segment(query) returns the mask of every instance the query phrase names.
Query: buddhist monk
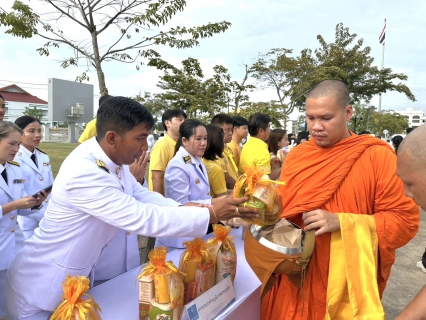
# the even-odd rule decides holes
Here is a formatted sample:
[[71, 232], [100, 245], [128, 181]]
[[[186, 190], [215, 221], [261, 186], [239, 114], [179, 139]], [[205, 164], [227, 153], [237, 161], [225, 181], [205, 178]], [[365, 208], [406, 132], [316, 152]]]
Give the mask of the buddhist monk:
[[350, 103], [348, 87], [342, 82], [335, 80], [324, 80], [311, 89], [306, 98], [306, 119], [311, 138], [291, 151], [287, 157], [279, 180], [287, 183], [279, 187], [284, 209], [282, 216], [307, 230], [316, 230], [315, 246], [302, 288], [298, 289], [285, 275], [278, 275], [276, 284], [263, 299], [261, 319], [306, 319], [313, 320], [334, 319], [385, 319], [381, 299], [395, 259], [395, 249], [403, 246], [415, 236], [419, 226], [419, 209], [413, 200], [404, 195], [403, 183], [396, 175], [396, 155], [387, 143], [367, 135], [359, 136], [348, 130], [347, 125], [353, 115], [353, 109]]
[[[401, 144], [399, 148], [397, 164], [397, 174], [403, 182], [405, 195], [411, 198], [424, 210], [426, 210], [426, 143], [425, 139], [426, 135], [426, 125], [422, 125], [410, 133]], [[396, 320], [417, 320], [426, 319], [426, 285], [400, 315]]]

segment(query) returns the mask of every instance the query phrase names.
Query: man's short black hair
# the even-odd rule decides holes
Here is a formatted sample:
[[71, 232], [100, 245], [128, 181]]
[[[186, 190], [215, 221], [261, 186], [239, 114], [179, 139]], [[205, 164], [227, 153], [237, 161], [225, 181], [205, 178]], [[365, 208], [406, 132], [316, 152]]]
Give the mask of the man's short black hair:
[[219, 126], [211, 124], [206, 126], [207, 134], [207, 146], [205, 151], [203, 157], [204, 158], [208, 160], [215, 160], [222, 157], [222, 156], [224, 149], [224, 145], [223, 141], [224, 137], [224, 132]]
[[106, 94], [108, 95], [102, 95], [99, 99], [98, 103], [99, 107], [103, 104], [102, 103], [108, 99], [113, 97], [113, 96]]
[[239, 116], [234, 116], [232, 117], [233, 123], [233, 128], [237, 127], [237, 128], [245, 125], [248, 126], [248, 120], [243, 117]]
[[164, 130], [165, 131], [167, 131], [167, 127], [166, 126], [165, 121], [170, 121], [175, 117], [182, 117], [187, 120], [187, 116], [185, 112], [181, 109], [169, 109], [164, 112], [162, 116], [162, 122]]
[[414, 130], [414, 128], [410, 127], [406, 129], [406, 133], [408, 134]]
[[221, 126], [225, 124], [233, 124], [233, 120], [229, 115], [223, 114], [218, 114], [214, 116], [211, 121], [211, 124], [219, 126]]
[[102, 103], [102, 107], [98, 108], [96, 126], [98, 139], [102, 139], [108, 131], [114, 131], [122, 135], [124, 135], [138, 125], [145, 123], [150, 130], [154, 125], [154, 120], [148, 109], [139, 103], [129, 98], [118, 96], [116, 97], [112, 97], [106, 100]]
[[338, 105], [344, 110], [349, 105], [350, 101], [349, 90], [346, 84], [342, 81], [335, 79], [327, 79], [320, 82], [310, 89], [306, 98], [306, 100], [311, 99], [315, 99], [327, 97], [332, 96], [335, 100]]
[[252, 115], [251, 115], [249, 119], [248, 124], [249, 134], [252, 136], [256, 137], [260, 129], [266, 130], [271, 121], [269, 115], [264, 114], [260, 113], [256, 113]]

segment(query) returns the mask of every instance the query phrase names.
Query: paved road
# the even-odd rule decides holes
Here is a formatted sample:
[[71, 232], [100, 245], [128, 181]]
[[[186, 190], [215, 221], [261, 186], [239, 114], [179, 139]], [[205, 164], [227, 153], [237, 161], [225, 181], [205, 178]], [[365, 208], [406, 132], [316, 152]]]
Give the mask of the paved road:
[[395, 319], [396, 317], [426, 283], [426, 274], [416, 267], [416, 262], [420, 260], [426, 246], [426, 214], [423, 210], [421, 213], [421, 222], [418, 234], [407, 245], [397, 250], [397, 254], [396, 261], [392, 269], [391, 275], [384, 293], [382, 301], [387, 315], [387, 320]]

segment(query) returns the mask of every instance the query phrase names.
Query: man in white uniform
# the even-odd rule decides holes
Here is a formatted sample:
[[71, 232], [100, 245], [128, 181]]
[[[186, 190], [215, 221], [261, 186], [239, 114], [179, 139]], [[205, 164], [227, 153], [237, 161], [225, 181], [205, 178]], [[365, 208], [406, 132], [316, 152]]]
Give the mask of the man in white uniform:
[[192, 206], [179, 207], [179, 203], [143, 188], [134, 178], [126, 165], [133, 163], [147, 148], [146, 140], [154, 123], [152, 116], [147, 109], [131, 99], [120, 97], [115, 97], [107, 100], [97, 114], [97, 129], [98, 135], [75, 149], [63, 163], [54, 184], [49, 205], [41, 222], [33, 237], [24, 243], [24, 247], [9, 266], [7, 296], [8, 311], [13, 319], [25, 319], [44, 311], [52, 311], [61, 303], [62, 291], [61, 285], [67, 275], [79, 275], [88, 276], [101, 254], [118, 230], [122, 229], [142, 235], [157, 237], [202, 237], [206, 232], [208, 224], [236, 217], [252, 218], [258, 215], [253, 210], [245, 208], [238, 209], [236, 205], [248, 200], [227, 198], [216, 205], [203, 208]]

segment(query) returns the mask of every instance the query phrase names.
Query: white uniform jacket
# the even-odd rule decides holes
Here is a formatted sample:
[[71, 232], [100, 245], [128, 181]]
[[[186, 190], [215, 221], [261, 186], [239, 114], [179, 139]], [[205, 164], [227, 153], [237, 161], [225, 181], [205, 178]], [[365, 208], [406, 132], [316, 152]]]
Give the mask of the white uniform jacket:
[[194, 202], [207, 204], [211, 204], [210, 187], [206, 168], [200, 158], [196, 158], [192, 156], [181, 146], [174, 157], [170, 161], [167, 166], [165, 173], [165, 193], [166, 197], [170, 198], [182, 204], [189, 202]]
[[29, 209], [14, 210], [4, 215], [1, 206], [21, 198], [27, 196], [24, 189], [24, 180], [18, 163], [13, 164], [6, 162], [5, 166], [0, 164], [0, 174], [5, 167], [6, 169], [8, 180], [8, 185], [0, 175], [0, 270], [4, 270], [7, 269], [10, 263], [21, 247], [24, 239], [21, 231], [17, 222], [17, 215], [27, 215], [36, 211]]
[[[14, 161], [18, 162], [24, 179], [25, 179], [24, 187], [27, 195], [31, 195], [36, 193], [50, 185], [53, 184], [53, 174], [51, 168], [49, 156], [43, 152], [37, 149], [33, 150], [36, 156], [37, 162], [37, 167], [30, 157], [32, 153], [23, 146], [21, 144], [19, 152], [16, 155]], [[17, 218], [21, 229], [24, 231], [33, 230], [38, 227], [40, 221], [47, 207], [47, 203], [44, 203], [44, 206], [39, 210], [27, 216], [21, 216]], [[49, 195], [46, 201], [47, 202], [51, 195]]]
[[[19, 310], [38, 308], [52, 311], [60, 304], [62, 295], [62, 283], [68, 274], [72, 276], [77, 275], [88, 276], [106, 246], [118, 231], [122, 229], [142, 235], [157, 237], [176, 237], [184, 235], [194, 237], [201, 237], [206, 233], [210, 216], [207, 208], [189, 207], [178, 207], [179, 204], [141, 186], [131, 174], [127, 166], [123, 166], [122, 170], [106, 155], [94, 137], [79, 146], [65, 159], [56, 178], [47, 210], [33, 236], [25, 242], [23, 248], [9, 266], [8, 281], [8, 310], [14, 317], [19, 318]], [[157, 206], [150, 203], [162, 203], [164, 207]], [[127, 187], [128, 193], [123, 192]]]
[[[165, 191], [166, 197], [170, 198], [180, 203], [184, 204], [188, 202], [194, 202], [198, 203], [211, 204], [212, 198], [210, 195], [210, 187], [206, 168], [200, 158], [194, 157], [187, 152], [185, 148], [181, 146], [174, 157], [169, 162], [165, 172]], [[193, 238], [182, 237], [184, 238], [157, 238], [155, 247], [166, 246], [170, 249], [173, 248], [183, 248], [183, 241], [192, 240]]]

